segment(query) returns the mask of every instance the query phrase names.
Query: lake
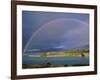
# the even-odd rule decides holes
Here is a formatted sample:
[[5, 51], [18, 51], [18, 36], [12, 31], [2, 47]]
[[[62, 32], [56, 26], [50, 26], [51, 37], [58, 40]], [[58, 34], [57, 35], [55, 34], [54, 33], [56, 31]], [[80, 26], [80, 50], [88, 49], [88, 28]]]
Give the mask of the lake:
[[66, 64], [70, 65], [79, 64], [87, 64], [85, 65], [89, 64], [89, 57], [25, 57], [24, 55], [22, 63], [25, 64], [48, 64], [46, 63], [55, 64]]

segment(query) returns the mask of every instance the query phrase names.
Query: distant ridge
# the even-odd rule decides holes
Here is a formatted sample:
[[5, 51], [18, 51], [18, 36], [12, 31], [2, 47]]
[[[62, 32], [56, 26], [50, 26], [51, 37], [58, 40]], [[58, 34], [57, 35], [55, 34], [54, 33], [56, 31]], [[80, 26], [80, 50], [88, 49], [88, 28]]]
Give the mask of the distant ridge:
[[76, 48], [80, 49], [84, 49], [89, 48], [89, 44], [84, 45]]

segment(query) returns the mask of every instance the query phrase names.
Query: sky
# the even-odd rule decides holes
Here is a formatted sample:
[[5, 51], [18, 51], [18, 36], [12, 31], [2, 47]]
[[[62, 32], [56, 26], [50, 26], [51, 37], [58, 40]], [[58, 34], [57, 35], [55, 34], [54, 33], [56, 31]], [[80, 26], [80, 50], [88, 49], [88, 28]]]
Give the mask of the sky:
[[87, 45], [89, 45], [89, 14], [75, 13], [71, 13], [55, 12], [51, 12], [35, 11], [22, 11], [22, 47], [24, 52], [27, 51], [36, 51], [53, 48], [58, 49], [66, 49], [77, 48]]

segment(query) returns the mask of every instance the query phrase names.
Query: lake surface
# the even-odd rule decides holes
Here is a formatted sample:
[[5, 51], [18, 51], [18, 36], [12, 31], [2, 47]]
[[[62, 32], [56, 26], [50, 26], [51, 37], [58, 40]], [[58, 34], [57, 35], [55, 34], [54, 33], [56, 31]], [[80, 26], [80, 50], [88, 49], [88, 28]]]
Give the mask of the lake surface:
[[71, 65], [76, 64], [89, 64], [89, 57], [25, 57], [24, 55], [22, 63], [25, 64], [45, 64], [49, 63], [54, 64], [67, 64]]

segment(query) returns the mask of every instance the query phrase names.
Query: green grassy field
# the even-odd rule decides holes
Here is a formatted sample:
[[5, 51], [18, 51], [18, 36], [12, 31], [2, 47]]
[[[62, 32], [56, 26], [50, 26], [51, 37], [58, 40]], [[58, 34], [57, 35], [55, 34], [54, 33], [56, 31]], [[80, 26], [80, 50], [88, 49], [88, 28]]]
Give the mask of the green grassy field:
[[54, 52], [43, 52], [39, 55], [42, 57], [57, 56], [68, 56], [66, 57], [71, 56], [89, 56], [89, 49], [87, 48], [88, 49], [83, 49], [77, 50], [79, 49], [73, 49], [64, 51]]

